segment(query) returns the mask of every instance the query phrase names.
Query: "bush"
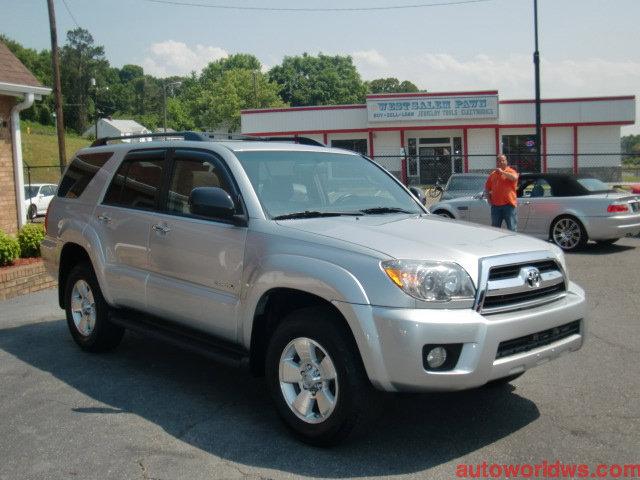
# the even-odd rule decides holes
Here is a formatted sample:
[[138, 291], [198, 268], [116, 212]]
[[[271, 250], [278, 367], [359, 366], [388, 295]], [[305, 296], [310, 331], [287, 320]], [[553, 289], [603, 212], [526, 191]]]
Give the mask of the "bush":
[[32, 224], [27, 224], [22, 227], [19, 232], [17, 238], [20, 248], [20, 256], [24, 258], [29, 257], [40, 257], [40, 245], [45, 236], [44, 228], [42, 224], [38, 224], [30, 223]]
[[0, 266], [3, 266], [12, 264], [14, 260], [20, 256], [20, 245], [18, 241], [14, 238], [0, 231]]

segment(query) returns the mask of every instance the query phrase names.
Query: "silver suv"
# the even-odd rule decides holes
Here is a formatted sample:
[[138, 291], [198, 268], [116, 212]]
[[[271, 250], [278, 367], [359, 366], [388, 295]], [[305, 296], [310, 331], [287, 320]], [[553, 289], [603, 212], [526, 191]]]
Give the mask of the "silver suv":
[[580, 348], [585, 334], [585, 299], [583, 290], [569, 280], [562, 251], [548, 243], [502, 230], [447, 220], [430, 214], [402, 184], [371, 160], [352, 152], [307, 143], [237, 140], [216, 141], [188, 132], [183, 139], [110, 145], [105, 139], [78, 152], [66, 172], [47, 214], [47, 235], [41, 250], [50, 272], [59, 278], [59, 305], [65, 309], [71, 335], [82, 349], [93, 352], [114, 349], [127, 329], [142, 332], [233, 364], [247, 366], [256, 374], [264, 374], [277, 409], [286, 424], [303, 440], [320, 446], [336, 443], [361, 426], [379, 403], [376, 392], [468, 390], [491, 382], [508, 382], [533, 367]]

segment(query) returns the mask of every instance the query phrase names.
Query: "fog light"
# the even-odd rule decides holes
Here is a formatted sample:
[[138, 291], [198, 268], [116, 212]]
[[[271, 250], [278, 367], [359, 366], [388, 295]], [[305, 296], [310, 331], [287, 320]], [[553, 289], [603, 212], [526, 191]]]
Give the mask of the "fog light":
[[446, 362], [447, 358], [447, 350], [443, 347], [439, 346], [431, 349], [428, 353], [426, 358], [428, 366], [433, 369], [439, 368]]

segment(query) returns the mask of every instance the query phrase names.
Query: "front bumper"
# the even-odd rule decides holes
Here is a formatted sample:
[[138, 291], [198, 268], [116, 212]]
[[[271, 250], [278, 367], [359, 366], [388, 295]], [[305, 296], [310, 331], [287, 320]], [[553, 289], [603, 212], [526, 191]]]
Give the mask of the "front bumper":
[[[471, 309], [399, 309], [361, 305], [337, 304], [338, 308], [351, 318], [347, 317], [350, 324], [355, 320], [362, 329], [355, 334], [369, 378], [376, 387], [388, 391], [446, 391], [467, 389], [481, 386], [492, 380], [522, 372], [581, 348], [585, 335], [585, 298], [583, 290], [575, 284], [570, 283], [566, 296], [551, 303], [528, 309], [484, 316]], [[580, 332], [549, 344], [524, 352], [496, 359], [499, 343], [561, 326], [580, 319]], [[462, 349], [455, 367], [446, 371], [427, 371], [423, 365], [422, 349], [425, 344], [446, 344], [462, 343]]]

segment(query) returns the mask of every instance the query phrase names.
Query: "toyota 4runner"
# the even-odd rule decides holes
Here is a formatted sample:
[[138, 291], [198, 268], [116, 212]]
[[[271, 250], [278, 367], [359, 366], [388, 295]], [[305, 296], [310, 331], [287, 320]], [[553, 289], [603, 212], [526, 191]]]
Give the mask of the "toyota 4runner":
[[375, 391], [447, 391], [474, 388], [490, 382], [508, 382], [533, 367], [582, 347], [585, 334], [585, 298], [583, 290], [568, 279], [563, 252], [549, 243], [509, 232], [445, 219], [430, 214], [404, 186], [376, 163], [356, 153], [313, 145], [314, 141], [214, 140], [189, 131], [164, 141], [112, 144], [105, 138], [78, 152], [66, 171], [47, 213], [43, 256], [49, 271], [59, 279], [59, 305], [64, 308], [72, 337], [83, 350], [98, 352], [116, 348], [126, 329], [142, 332], [233, 364], [247, 366], [256, 374], [264, 374], [279, 415], [301, 439], [320, 446], [336, 443], [363, 424], [376, 399]]

